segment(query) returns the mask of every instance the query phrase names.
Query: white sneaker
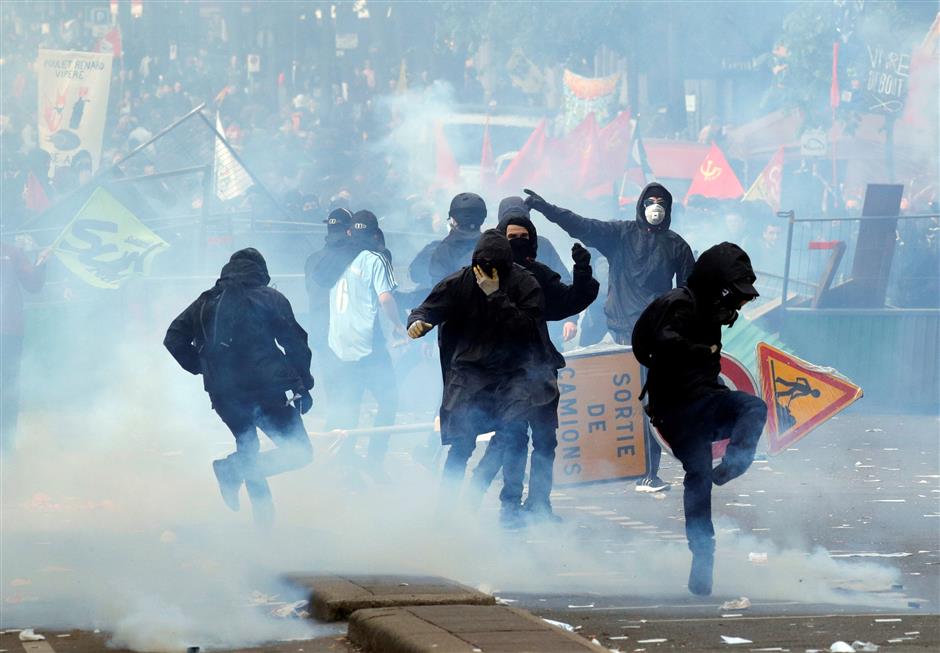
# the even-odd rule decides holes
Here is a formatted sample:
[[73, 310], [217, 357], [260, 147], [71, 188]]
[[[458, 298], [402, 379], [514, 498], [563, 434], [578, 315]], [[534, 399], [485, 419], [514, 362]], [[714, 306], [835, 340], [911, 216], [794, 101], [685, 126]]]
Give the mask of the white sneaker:
[[669, 490], [671, 485], [656, 476], [644, 477], [636, 482], [635, 488], [636, 492], [653, 493]]

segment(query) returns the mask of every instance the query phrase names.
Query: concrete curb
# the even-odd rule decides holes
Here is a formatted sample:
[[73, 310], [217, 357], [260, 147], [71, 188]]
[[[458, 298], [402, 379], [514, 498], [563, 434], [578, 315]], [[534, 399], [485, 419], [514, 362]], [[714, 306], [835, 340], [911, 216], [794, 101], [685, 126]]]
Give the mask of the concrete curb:
[[352, 575], [348, 576], [292, 574], [286, 577], [289, 582], [309, 589], [311, 614], [321, 621], [337, 621], [346, 619], [354, 612], [362, 609], [410, 606], [451, 605], [495, 605], [495, 598], [464, 585], [444, 578], [431, 576], [379, 575]]
[[548, 624], [541, 619], [523, 610], [504, 606], [484, 606], [459, 605], [455, 606], [422, 606], [357, 610], [349, 619], [348, 638], [353, 644], [375, 653], [609, 653], [606, 649], [574, 634]]

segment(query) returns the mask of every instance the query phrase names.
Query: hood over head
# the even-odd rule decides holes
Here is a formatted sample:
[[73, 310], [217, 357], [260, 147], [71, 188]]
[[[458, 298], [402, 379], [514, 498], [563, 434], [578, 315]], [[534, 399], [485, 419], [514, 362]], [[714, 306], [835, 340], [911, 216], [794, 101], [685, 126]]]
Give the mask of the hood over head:
[[[636, 221], [642, 229], [649, 231], [665, 231], [669, 229], [671, 222], [671, 211], [673, 200], [671, 193], [661, 184], [657, 182], [652, 182], [646, 185], [639, 195], [637, 200], [636, 209]], [[655, 226], [648, 223], [645, 217], [645, 213], [644, 200], [652, 196], [662, 197], [664, 201], [665, 217], [663, 221]]]
[[501, 200], [498, 209], [498, 219], [501, 223], [506, 217], [515, 216], [521, 216], [526, 218], [530, 218], [530, 210], [522, 197], [516, 196], [510, 196]]
[[488, 229], [482, 233], [473, 252], [472, 261], [473, 265], [481, 265], [487, 272], [494, 267], [501, 275], [505, 276], [513, 266], [513, 258], [512, 249], [506, 236], [495, 229]]
[[219, 282], [235, 282], [245, 286], [266, 286], [271, 282], [265, 260], [259, 251], [253, 248], [245, 248], [232, 254], [229, 261], [221, 270]]
[[744, 250], [734, 243], [723, 242], [708, 249], [699, 256], [687, 281], [688, 287], [700, 298], [710, 303], [736, 307], [740, 302], [756, 298], [759, 294], [753, 285], [756, 279], [749, 257]]
[[[515, 210], [510, 210], [506, 215], [501, 217], [496, 229], [503, 235], [507, 235], [508, 226], [513, 225], [522, 226], [528, 231], [529, 237], [526, 243], [526, 258], [531, 259], [535, 259], [537, 255], [538, 243], [538, 236], [536, 228], [534, 224], [529, 217], [520, 214]], [[511, 247], [515, 248], [510, 240]], [[522, 264], [517, 258], [516, 262]]]

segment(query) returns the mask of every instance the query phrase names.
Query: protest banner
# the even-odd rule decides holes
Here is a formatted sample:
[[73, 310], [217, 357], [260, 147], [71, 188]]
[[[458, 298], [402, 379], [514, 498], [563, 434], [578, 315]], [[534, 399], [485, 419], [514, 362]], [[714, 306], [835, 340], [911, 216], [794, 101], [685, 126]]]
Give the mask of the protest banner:
[[40, 50], [37, 63], [38, 83], [38, 124], [39, 146], [51, 156], [51, 174], [58, 167], [70, 165], [73, 159], [82, 152], [88, 152], [93, 172], [99, 167], [109, 97], [113, 54], [51, 50]]

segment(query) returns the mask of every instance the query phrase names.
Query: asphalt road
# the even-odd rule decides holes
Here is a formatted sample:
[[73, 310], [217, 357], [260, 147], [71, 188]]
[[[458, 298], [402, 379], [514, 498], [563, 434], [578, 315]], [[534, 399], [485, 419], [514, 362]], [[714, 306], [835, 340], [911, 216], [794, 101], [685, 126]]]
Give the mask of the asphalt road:
[[[872, 416], [852, 413], [829, 422], [786, 453], [756, 463], [746, 475], [713, 493], [713, 511], [719, 534], [714, 597], [655, 598], [631, 591], [627, 582], [622, 593], [555, 595], [500, 591], [499, 596], [544, 617], [563, 622], [612, 649], [625, 651], [686, 650], [827, 650], [836, 640], [872, 642], [883, 651], [940, 651], [940, 420], [934, 417]], [[620, 486], [561, 489], [554, 500], [557, 513], [582, 525], [585, 539], [599, 542], [626, 561], [640, 551], [682, 543], [681, 466], [664, 456], [661, 476], [675, 485], [660, 499]], [[760, 573], [766, 571], [768, 583], [812, 585], [803, 601], [784, 587], [774, 599], [775, 589], [764, 584]], [[753, 604], [748, 609], [721, 608], [721, 603], [750, 595]], [[779, 558], [793, 576], [784, 581], [770, 573]], [[721, 635], [745, 638], [751, 643], [724, 644]], [[832, 567], [808, 553], [816, 549], [836, 565]], [[794, 561], [790, 545], [803, 551], [804, 561]], [[820, 580], [832, 587], [832, 596], [820, 591]], [[874, 574], [863, 563], [878, 565]]]
[[[683, 538], [681, 468], [666, 457], [660, 475], [675, 485], [660, 497], [636, 493], [631, 482], [557, 489], [552, 501], [565, 523], [506, 535], [493, 534], [494, 549], [555, 556], [538, 578], [520, 578], [481, 557], [469, 567], [454, 565], [451, 575], [438, 559], [430, 573], [442, 573], [496, 594], [504, 602], [566, 624], [611, 649], [623, 651], [826, 650], [837, 640], [872, 642], [883, 651], [938, 651], [940, 642], [940, 419], [927, 416], [873, 416], [849, 413], [836, 418], [782, 455], [757, 462], [745, 476], [714, 492], [713, 503], [718, 539], [714, 596], [704, 599], [688, 595], [684, 588], [689, 561]], [[50, 568], [17, 570], [36, 582], [19, 588], [8, 569], [4, 576], [3, 628], [35, 626], [58, 653], [100, 650], [105, 633], [51, 631], [64, 604], [53, 601], [54, 585], [42, 586], [38, 579], [64, 572]], [[324, 652], [353, 650], [343, 638], [343, 626], [333, 626], [310, 639], [272, 645], [256, 650]], [[73, 550], [77, 543], [22, 534], [19, 542], [5, 536], [6, 560], [20, 556], [23, 543]], [[26, 651], [15, 633], [0, 635], [0, 650]], [[481, 519], [495, 521], [495, 492], [490, 492]], [[752, 604], [746, 608], [721, 608], [724, 602], [747, 596]], [[411, 443], [397, 441], [392, 458], [403, 461]], [[305, 507], [307, 497], [278, 494]], [[723, 643], [722, 636], [746, 639], [740, 644]], [[28, 613], [34, 618], [27, 624], [16, 616]], [[142, 550], [137, 558], [146, 565], [148, 552]], [[26, 609], [32, 594], [41, 600]]]

